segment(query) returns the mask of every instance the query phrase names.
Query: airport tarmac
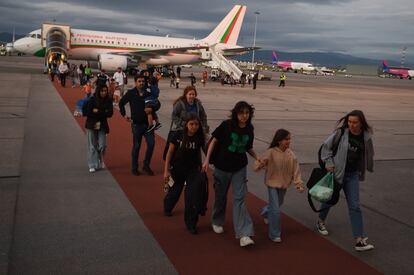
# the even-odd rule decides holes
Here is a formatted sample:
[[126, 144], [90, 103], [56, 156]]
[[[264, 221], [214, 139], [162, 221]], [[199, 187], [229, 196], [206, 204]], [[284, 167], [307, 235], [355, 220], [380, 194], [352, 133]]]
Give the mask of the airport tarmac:
[[[336, 121], [350, 110], [361, 109], [374, 129], [375, 171], [361, 186], [361, 200], [367, 233], [376, 249], [366, 253], [357, 253], [353, 250], [351, 232], [344, 197], [330, 214], [328, 224], [331, 234], [327, 239], [349, 253], [385, 274], [413, 274], [414, 222], [414, 212], [411, 197], [414, 190], [411, 180], [414, 176], [412, 168], [414, 163], [414, 81], [368, 77], [317, 76], [294, 74], [287, 74], [288, 79], [286, 88], [278, 88], [275, 73], [272, 81], [258, 81], [258, 89], [224, 86], [209, 81], [205, 87], [197, 83], [198, 95], [207, 110], [209, 124], [212, 130], [227, 116], [237, 100], [245, 100], [255, 106], [255, 150], [260, 153], [264, 151], [277, 128], [286, 128], [294, 134], [292, 148], [298, 156], [305, 182], [316, 162], [316, 153], [321, 143], [333, 129]], [[86, 173], [86, 153], [81, 148], [74, 150], [64, 148], [58, 153], [46, 150], [37, 144], [58, 143], [47, 136], [61, 138], [79, 130], [69, 111], [59, 97], [46, 97], [41, 93], [42, 89], [49, 90], [53, 87], [42, 73], [42, 59], [28, 57], [1, 57], [0, 62], [0, 78], [3, 84], [0, 90], [0, 142], [3, 149], [0, 165], [0, 205], [2, 214], [0, 218], [0, 274], [17, 274], [20, 269], [16, 264], [31, 260], [48, 263], [47, 259], [38, 259], [36, 255], [20, 254], [20, 250], [29, 251], [35, 244], [25, 242], [25, 227], [30, 219], [30, 214], [18, 210], [30, 206], [37, 207], [26, 202], [36, 190], [36, 185], [21, 184], [30, 180], [31, 173], [39, 173], [38, 177], [47, 182], [52, 174], [48, 165], [56, 165], [55, 169], [63, 169], [52, 158], [62, 162], [68, 153], [73, 163], [65, 167], [70, 176], [57, 179], [65, 182], [83, 177]], [[127, 225], [111, 229], [120, 230], [132, 238], [132, 242], [124, 243], [141, 262], [130, 266], [142, 274], [175, 274], [175, 269], [150, 233], [145, 230], [142, 222], [138, 219]], [[283, 212], [303, 225], [313, 230], [316, 216], [309, 208], [304, 194], [299, 194], [292, 189], [287, 192]], [[169, 80], [160, 81], [162, 109], [158, 112], [164, 126], [156, 133], [165, 138], [168, 131], [173, 100], [178, 97], [189, 80], [183, 76], [179, 89], [169, 88]], [[263, 200], [267, 200], [267, 192], [263, 185], [263, 175], [249, 171], [249, 191]], [[95, 186], [103, 181], [108, 188], [103, 193], [107, 196], [105, 202], [97, 202], [100, 208], [113, 196], [120, 197], [120, 191], [108, 187], [113, 180], [109, 172], [97, 174]], [[53, 117], [56, 112], [57, 129], [62, 129], [61, 134], [52, 134], [41, 122], [45, 115]], [[132, 219], [133, 215], [126, 202], [121, 199], [115, 203], [130, 215], [121, 217], [111, 212], [113, 220]], [[144, 235], [141, 240], [127, 234], [131, 228], [138, 228]], [[49, 229], [49, 239], [68, 229], [57, 227]], [[202, 68], [183, 69], [184, 75], [194, 70], [196, 76], [201, 74]], [[73, 136], [73, 142], [83, 143], [82, 135]], [[138, 244], [145, 244], [145, 253], [133, 247]], [[99, 250], [87, 252], [105, 254], [105, 244]], [[72, 237], [64, 235], [66, 242], [74, 241]], [[60, 253], [56, 251], [50, 251], [50, 256]], [[70, 265], [75, 265], [79, 261], [74, 260]], [[33, 159], [27, 159], [25, 155], [30, 155]], [[56, 188], [52, 192], [62, 192]], [[128, 270], [126, 266], [118, 270]], [[54, 217], [59, 223], [60, 217]], [[157, 262], [148, 259], [157, 258]], [[50, 110], [43, 109], [52, 106]], [[82, 229], [77, 234], [82, 235]]]

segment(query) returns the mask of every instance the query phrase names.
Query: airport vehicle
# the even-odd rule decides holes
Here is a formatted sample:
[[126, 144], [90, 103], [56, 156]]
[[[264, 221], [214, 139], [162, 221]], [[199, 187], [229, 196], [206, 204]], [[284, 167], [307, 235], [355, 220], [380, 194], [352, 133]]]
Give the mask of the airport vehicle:
[[399, 67], [390, 67], [389, 68], [388, 63], [385, 59], [383, 62], [383, 72], [390, 75], [393, 75], [400, 78], [401, 79], [406, 78], [411, 80], [414, 76], [414, 70], [410, 70], [409, 68]]
[[125, 69], [135, 67], [139, 64], [164, 65], [174, 65], [189, 64], [205, 60], [210, 60], [213, 53], [223, 56], [239, 54], [254, 49], [250, 47], [243, 47], [236, 45], [246, 10], [246, 6], [235, 5], [232, 9], [208, 36], [199, 40], [132, 34], [75, 29], [69, 26], [52, 23], [44, 23], [41, 29], [33, 31], [23, 38], [15, 41], [14, 46], [19, 52], [45, 57], [45, 68], [54, 59], [63, 60], [67, 59], [97, 61], [100, 68], [109, 71], [114, 70], [118, 67]]
[[315, 71], [315, 67], [312, 64], [308, 63], [299, 62], [285, 61], [279, 61], [277, 55], [275, 51], [272, 51], [272, 64], [276, 66], [284, 71], [292, 71], [296, 73], [298, 72], [309, 71]]

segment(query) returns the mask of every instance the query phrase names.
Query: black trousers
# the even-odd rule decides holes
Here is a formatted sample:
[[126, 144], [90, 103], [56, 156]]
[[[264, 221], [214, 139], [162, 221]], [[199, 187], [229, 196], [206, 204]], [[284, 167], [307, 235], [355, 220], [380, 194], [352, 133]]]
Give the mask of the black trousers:
[[184, 220], [187, 228], [191, 228], [196, 226], [198, 221], [198, 217], [200, 212], [199, 208], [201, 197], [201, 185], [202, 173], [197, 169], [190, 170], [184, 171], [175, 171], [172, 168], [171, 175], [175, 183], [168, 191], [164, 199], [164, 212], [171, 212], [174, 208], [179, 199], [181, 194], [184, 187], [184, 183], [186, 183], [185, 188], [185, 207]]
[[65, 87], [66, 81], [66, 74], [64, 73], [62, 73], [58, 76], [60, 76], [61, 86], [64, 87]]

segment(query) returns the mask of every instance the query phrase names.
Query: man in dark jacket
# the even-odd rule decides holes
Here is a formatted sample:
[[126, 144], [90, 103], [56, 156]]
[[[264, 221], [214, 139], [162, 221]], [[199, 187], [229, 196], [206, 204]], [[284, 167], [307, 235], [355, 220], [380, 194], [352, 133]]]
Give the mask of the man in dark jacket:
[[[141, 174], [138, 170], [138, 160], [142, 137], [144, 137], [147, 144], [147, 148], [145, 156], [143, 170], [149, 175], [153, 176], [154, 174], [150, 167], [150, 163], [155, 143], [154, 135], [154, 131], [147, 132], [148, 124], [147, 114], [145, 112], [145, 97], [151, 95], [144, 88], [145, 80], [142, 74], [134, 77], [135, 83], [135, 87], [127, 92], [122, 98], [119, 103], [120, 113], [127, 121], [131, 123], [133, 137], [132, 158], [132, 174], [137, 176]], [[130, 106], [131, 113], [130, 117], [126, 115], [125, 106], [128, 102]]]

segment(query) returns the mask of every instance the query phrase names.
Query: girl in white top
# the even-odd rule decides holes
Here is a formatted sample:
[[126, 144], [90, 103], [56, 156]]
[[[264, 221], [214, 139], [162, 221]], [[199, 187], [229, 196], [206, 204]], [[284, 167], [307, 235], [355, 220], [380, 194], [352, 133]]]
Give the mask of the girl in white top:
[[289, 149], [291, 139], [291, 135], [286, 129], [278, 129], [275, 134], [269, 148], [255, 164], [255, 172], [265, 167], [265, 185], [267, 185], [269, 198], [269, 204], [263, 208], [262, 212], [265, 222], [269, 224], [269, 238], [275, 242], [281, 242], [281, 237], [280, 206], [281, 206], [288, 187], [293, 183], [299, 192], [303, 192], [304, 188], [298, 162], [296, 157], [292, 150]]

